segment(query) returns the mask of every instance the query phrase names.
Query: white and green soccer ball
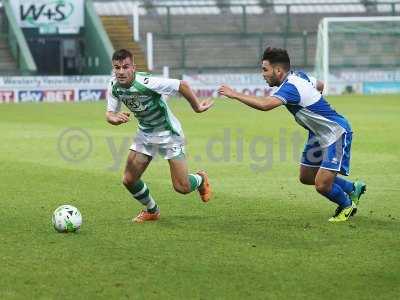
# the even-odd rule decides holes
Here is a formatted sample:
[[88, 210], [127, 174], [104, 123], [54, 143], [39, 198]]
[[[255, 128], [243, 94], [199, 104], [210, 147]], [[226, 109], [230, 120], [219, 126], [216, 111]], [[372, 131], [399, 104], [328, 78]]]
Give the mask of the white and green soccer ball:
[[52, 222], [55, 229], [59, 232], [74, 232], [80, 229], [82, 222], [82, 218], [81, 214], [77, 208], [71, 205], [62, 205], [55, 210], [52, 217]]

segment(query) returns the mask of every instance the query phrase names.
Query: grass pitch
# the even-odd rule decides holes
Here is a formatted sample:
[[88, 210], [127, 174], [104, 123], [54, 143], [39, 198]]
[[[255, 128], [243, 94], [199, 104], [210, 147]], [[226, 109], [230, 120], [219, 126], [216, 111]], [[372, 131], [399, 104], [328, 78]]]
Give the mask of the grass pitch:
[[[187, 140], [189, 170], [206, 169], [211, 177], [215, 196], [209, 204], [202, 204], [196, 193], [184, 196], [175, 193], [172, 188], [167, 161], [156, 159], [145, 174], [144, 179], [161, 208], [161, 221], [135, 226], [130, 220], [141, 208], [121, 186], [122, 172], [131, 138], [136, 130], [135, 120], [119, 128], [108, 125], [104, 119], [104, 103], [0, 105], [0, 165], [0, 299], [325, 299], [396, 299], [400, 293], [400, 203], [398, 198], [400, 177], [400, 104], [398, 96], [345, 96], [328, 98], [336, 109], [350, 119], [355, 133], [352, 149], [351, 179], [362, 178], [368, 183], [368, 191], [361, 201], [358, 216], [342, 224], [331, 224], [326, 221], [334, 212], [335, 206], [312, 189], [298, 182], [298, 156], [307, 133], [296, 124], [284, 107], [271, 112], [260, 112], [226, 100], [218, 100], [212, 110], [204, 114], [194, 114], [183, 100], [171, 100], [171, 108], [182, 122]], [[78, 234], [58, 234], [51, 226], [52, 211], [61, 204], [71, 204], [78, 207], [83, 215], [83, 226]]]

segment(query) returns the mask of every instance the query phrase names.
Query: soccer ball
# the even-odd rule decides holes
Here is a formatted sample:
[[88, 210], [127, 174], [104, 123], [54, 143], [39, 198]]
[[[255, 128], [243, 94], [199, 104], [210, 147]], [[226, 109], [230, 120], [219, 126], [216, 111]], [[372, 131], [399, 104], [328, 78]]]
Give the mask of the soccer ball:
[[77, 208], [73, 206], [69, 205], [62, 205], [55, 210], [52, 217], [52, 222], [55, 229], [59, 232], [74, 232], [80, 229], [82, 222], [82, 218], [81, 214]]

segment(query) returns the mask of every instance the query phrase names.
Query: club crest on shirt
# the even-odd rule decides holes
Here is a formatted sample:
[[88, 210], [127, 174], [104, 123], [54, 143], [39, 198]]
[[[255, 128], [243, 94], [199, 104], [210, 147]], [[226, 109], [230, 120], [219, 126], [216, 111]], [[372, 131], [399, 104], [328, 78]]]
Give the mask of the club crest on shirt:
[[131, 111], [136, 112], [140, 112], [146, 110], [147, 106], [143, 105], [139, 100], [139, 95], [135, 94], [130, 94], [132, 95], [120, 95], [119, 98]]

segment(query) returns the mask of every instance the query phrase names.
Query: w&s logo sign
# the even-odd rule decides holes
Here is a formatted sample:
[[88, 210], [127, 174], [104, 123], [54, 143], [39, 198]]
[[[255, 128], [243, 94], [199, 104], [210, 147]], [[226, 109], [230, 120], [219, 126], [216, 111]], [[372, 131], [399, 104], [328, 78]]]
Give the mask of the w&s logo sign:
[[13, 9], [20, 23], [21, 27], [25, 27], [56, 26], [75, 26], [79, 27], [83, 26], [84, 21], [83, 18], [83, 0], [13, 0], [12, 2]]
[[[61, 1], [63, 2], [57, 2], [46, 4], [25, 6], [21, 5], [20, 14], [20, 19], [23, 21], [27, 21], [33, 24], [36, 23], [47, 23], [60, 22], [65, 20], [72, 15], [73, 9], [74, 9], [72, 3]], [[39, 21], [44, 20], [41, 22]]]

